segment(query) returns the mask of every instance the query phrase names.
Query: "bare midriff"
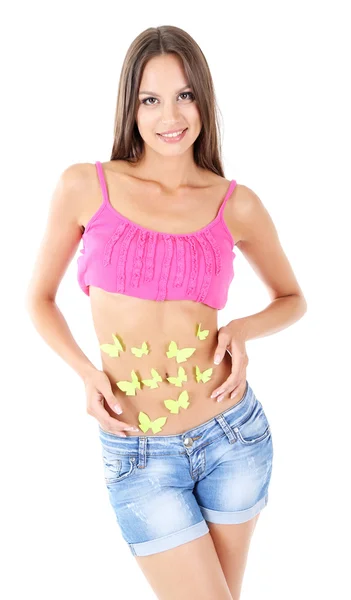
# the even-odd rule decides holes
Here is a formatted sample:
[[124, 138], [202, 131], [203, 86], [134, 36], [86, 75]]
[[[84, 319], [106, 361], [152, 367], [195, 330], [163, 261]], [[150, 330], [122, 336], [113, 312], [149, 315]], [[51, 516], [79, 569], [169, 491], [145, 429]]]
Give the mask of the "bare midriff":
[[[246, 381], [241, 383], [234, 398], [230, 399], [230, 391], [220, 403], [210, 394], [224, 382], [231, 373], [231, 355], [227, 352], [219, 365], [214, 365], [214, 356], [218, 341], [217, 310], [206, 305], [187, 300], [177, 301], [153, 301], [108, 292], [90, 285], [90, 297], [93, 321], [99, 345], [114, 344], [113, 336], [117, 337], [123, 348], [116, 356], [110, 356], [106, 351], [101, 350], [102, 369], [108, 377], [114, 394], [123, 411], [121, 415], [117, 415], [105, 401], [104, 407], [112, 417], [140, 428], [139, 413], [145, 413], [151, 422], [162, 417], [167, 417], [159, 433], [154, 433], [151, 427], [146, 431], [133, 432], [125, 431], [126, 435], [173, 435], [180, 434], [205, 422], [239, 402], [245, 393]], [[183, 362], [177, 362], [176, 357], [168, 358], [169, 345], [172, 341], [176, 343], [178, 349], [191, 348], [196, 350]], [[117, 386], [117, 382], [132, 381], [132, 370], [136, 373], [141, 386], [135, 389], [135, 395], [128, 395]], [[187, 393], [187, 407], [178, 406], [178, 412], [173, 414], [165, 404], [165, 400], [177, 400], [185, 389]], [[187, 378], [179, 387], [168, 381], [166, 377], [177, 377], [181, 366], [184, 370]], [[153, 379], [152, 368], [162, 379], [154, 389], [141, 382]], [[196, 380], [196, 366], [201, 373], [212, 368], [210, 379], [205, 382]], [[132, 353], [131, 348], [141, 348], [146, 341], [148, 353], [139, 357]], [[197, 335], [198, 327], [201, 323], [201, 331], [209, 330], [207, 337], [201, 340]], [[167, 403], [172, 406], [176, 403]]]

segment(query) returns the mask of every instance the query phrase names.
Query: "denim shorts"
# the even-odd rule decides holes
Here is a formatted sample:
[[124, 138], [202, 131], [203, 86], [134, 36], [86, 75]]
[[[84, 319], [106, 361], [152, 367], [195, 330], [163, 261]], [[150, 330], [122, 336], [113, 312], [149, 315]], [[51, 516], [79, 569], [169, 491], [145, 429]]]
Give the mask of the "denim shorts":
[[271, 429], [265, 412], [247, 381], [243, 397], [233, 406], [205, 422], [180, 434], [161, 436], [135, 435], [123, 438], [105, 431], [98, 425], [102, 451], [104, 481], [121, 535], [127, 543], [133, 555], [144, 556], [170, 549], [206, 534], [209, 530], [206, 521], [223, 524], [238, 524], [251, 519], [264, 508], [268, 500], [268, 487], [271, 479], [273, 452]]

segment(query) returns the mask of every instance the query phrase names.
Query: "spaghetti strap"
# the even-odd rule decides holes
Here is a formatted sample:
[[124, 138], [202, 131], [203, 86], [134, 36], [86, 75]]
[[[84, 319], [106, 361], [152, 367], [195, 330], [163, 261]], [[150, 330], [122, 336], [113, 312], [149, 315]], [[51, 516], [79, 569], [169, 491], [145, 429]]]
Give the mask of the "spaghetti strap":
[[227, 201], [231, 195], [231, 194], [237, 183], [235, 179], [231, 180], [231, 181], [225, 196], [221, 205], [218, 212], [218, 216], [222, 215], [225, 206]]
[[96, 161], [95, 163], [101, 188], [103, 197], [103, 204], [110, 204], [109, 200], [106, 182], [102, 165], [100, 161]]

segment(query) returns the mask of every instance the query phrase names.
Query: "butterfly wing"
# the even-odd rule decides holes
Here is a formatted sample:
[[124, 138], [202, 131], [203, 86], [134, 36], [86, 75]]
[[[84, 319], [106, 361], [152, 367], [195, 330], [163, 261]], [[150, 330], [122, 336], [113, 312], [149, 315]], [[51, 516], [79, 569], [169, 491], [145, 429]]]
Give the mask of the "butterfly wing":
[[178, 377], [173, 377], [171, 376], [166, 378], [168, 382], [169, 381], [172, 384], [179, 387], [182, 384], [179, 384], [179, 382]]
[[156, 369], [152, 368], [151, 369], [151, 373], [153, 377], [156, 382], [161, 382], [162, 380], [162, 378], [159, 374]]
[[122, 380], [122, 381], [117, 382], [117, 386], [120, 390], [125, 392], [127, 396], [128, 395], [135, 395], [135, 387], [133, 383], [134, 382], [126, 381]]
[[142, 383], [146, 386], [152, 388], [158, 387], [154, 379], [149, 379], [147, 380], [142, 380]]
[[133, 387], [134, 385], [135, 390], [136, 388], [141, 389], [140, 381], [139, 380], [137, 375], [133, 369], [131, 372], [132, 382]]
[[198, 327], [197, 332], [196, 334], [199, 339], [202, 340], [206, 339], [209, 333], [209, 330], [205, 330], [201, 331], [201, 322]]
[[184, 348], [178, 350], [177, 353], [176, 359], [178, 363], [184, 362], [195, 352], [196, 348]]
[[167, 352], [166, 353], [168, 358], [172, 358], [176, 356], [178, 351], [176, 342], [175, 341], [171, 341], [169, 345], [169, 348]]
[[111, 357], [119, 357], [119, 351], [117, 347], [115, 345], [106, 343], [101, 345], [100, 344], [100, 349]]
[[131, 347], [131, 352], [137, 357], [141, 357], [143, 353], [143, 350], [136, 347]]
[[163, 401], [167, 409], [173, 414], [178, 414], [179, 412], [179, 406], [178, 401], [172, 399], [168, 399]]
[[141, 348], [133, 347], [131, 347], [131, 351], [135, 356], [140, 357], [145, 354], [145, 355], [149, 353], [147, 345], [148, 344], [144, 341], [141, 346]]
[[179, 367], [178, 372], [178, 377], [181, 382], [186, 381], [187, 381], [187, 376], [184, 368], [183, 367]]
[[189, 404], [188, 398], [189, 398], [187, 390], [183, 390], [179, 396], [178, 398], [178, 402], [179, 406], [183, 408], [183, 409], [187, 409], [190, 403]]
[[159, 374], [156, 369], [152, 368], [151, 371], [153, 378], [151, 379], [146, 380], [142, 380], [142, 384], [143, 382], [144, 384], [152, 389], [158, 388], [158, 382], [162, 382], [162, 378]]
[[196, 374], [196, 381], [199, 382], [201, 380], [202, 376], [202, 374], [198, 366], [196, 365], [195, 364]]
[[121, 343], [115, 334], [112, 334], [112, 335], [114, 342], [114, 343], [118, 350], [122, 352], [124, 351]]
[[204, 383], [208, 382], [211, 378], [212, 370], [214, 369], [210, 368], [206, 370], [202, 373], [202, 380]]
[[166, 421], [167, 421], [167, 417], [160, 417], [151, 422], [151, 426], [153, 433], [157, 433], [162, 430], [162, 428]]
[[142, 347], [143, 353], [147, 355], [149, 353], [148, 346], [146, 341], [145, 340], [142, 344]]
[[178, 387], [182, 387], [182, 383], [183, 381], [187, 381], [187, 376], [183, 367], [179, 367], [178, 370], [178, 376], [176, 377], [168, 377], [166, 378], [169, 382]]
[[150, 419], [147, 414], [141, 411], [138, 416], [139, 422], [139, 426], [141, 430], [145, 433], [149, 428], [151, 423]]

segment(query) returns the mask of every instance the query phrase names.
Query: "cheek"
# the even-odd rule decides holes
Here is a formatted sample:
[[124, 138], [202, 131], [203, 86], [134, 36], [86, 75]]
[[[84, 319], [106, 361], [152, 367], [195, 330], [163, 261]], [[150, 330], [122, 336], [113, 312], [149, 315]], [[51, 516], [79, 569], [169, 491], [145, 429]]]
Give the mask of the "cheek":
[[146, 135], [150, 132], [150, 128], [151, 129], [156, 131], [157, 123], [157, 119], [156, 114], [153, 114], [153, 111], [146, 111], [141, 108], [138, 111], [136, 120], [139, 130], [142, 134], [144, 131]]
[[195, 126], [201, 127], [201, 120], [200, 113], [198, 107], [194, 104], [192, 104], [188, 106], [186, 111], [184, 111], [184, 117], [188, 122], [193, 124]]

